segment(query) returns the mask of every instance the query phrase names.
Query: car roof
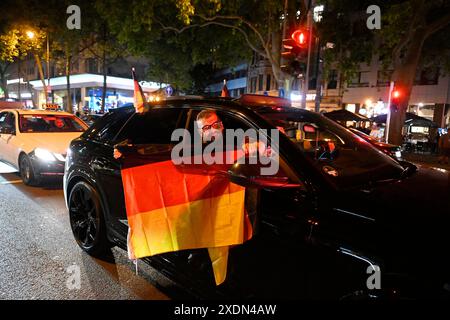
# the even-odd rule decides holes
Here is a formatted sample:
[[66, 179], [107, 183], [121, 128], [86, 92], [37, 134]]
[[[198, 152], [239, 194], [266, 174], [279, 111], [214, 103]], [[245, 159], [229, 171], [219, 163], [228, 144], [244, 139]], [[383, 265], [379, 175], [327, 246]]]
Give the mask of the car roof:
[[[237, 99], [232, 99], [228, 97], [214, 97], [192, 96], [176, 96], [155, 102], [149, 103], [150, 107], [160, 107], [173, 105], [182, 106], [186, 104], [202, 106], [208, 107], [208, 105], [222, 106], [225, 110], [229, 110], [233, 112], [241, 112], [245, 113], [251, 111], [255, 112], [261, 115], [271, 113], [290, 113], [304, 116], [313, 115], [318, 115], [320, 114], [307, 110], [294, 107], [276, 104], [276, 105], [271, 104], [266, 100], [260, 100], [260, 103], [252, 103], [248, 104]], [[134, 107], [132, 103], [129, 103], [115, 109], [110, 109], [107, 113], [128, 112], [132, 111]], [[281, 101], [286, 99], [282, 99]]]
[[[242, 101], [239, 99], [231, 99], [227, 97], [213, 97], [191, 96], [176, 96], [178, 97], [173, 97], [157, 102], [150, 103], [150, 106], [158, 106], [170, 104], [183, 104], [187, 102], [190, 104], [197, 104], [201, 105], [214, 104], [223, 106], [230, 109], [234, 109], [238, 111], [243, 109], [257, 111], [258, 113], [277, 112], [299, 112], [311, 114], [312, 112], [307, 110], [284, 105], [285, 104], [271, 103], [276, 100], [277, 97], [272, 97], [276, 99], [262, 99], [258, 102], [252, 101], [252, 103], [247, 103], [246, 100]], [[125, 106], [123, 108], [132, 106], [132, 104]], [[286, 100], [282, 98], [280, 101], [284, 102]], [[121, 109], [119, 108], [114, 110]]]
[[18, 114], [23, 115], [58, 115], [73, 116], [73, 114], [67, 112], [61, 111], [54, 111], [35, 109], [8, 109], [11, 110], [17, 111]]

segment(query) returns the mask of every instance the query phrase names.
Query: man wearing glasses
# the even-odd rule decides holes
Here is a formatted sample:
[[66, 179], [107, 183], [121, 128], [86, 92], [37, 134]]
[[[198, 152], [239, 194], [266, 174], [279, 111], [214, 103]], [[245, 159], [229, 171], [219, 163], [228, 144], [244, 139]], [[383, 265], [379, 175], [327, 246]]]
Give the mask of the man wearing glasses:
[[224, 128], [222, 122], [214, 111], [210, 110], [202, 110], [197, 116], [197, 126], [201, 137], [204, 144], [210, 142], [223, 138], [223, 130]]
[[[198, 113], [196, 120], [197, 129], [201, 137], [203, 145], [205, 145], [211, 142], [219, 142], [220, 140], [224, 140], [224, 125], [214, 110], [203, 110]], [[257, 189], [247, 187], [245, 197], [245, 208], [251, 222], [254, 234], [256, 231], [256, 216], [258, 209], [259, 198], [260, 194]], [[251, 156], [259, 152], [263, 153], [266, 149], [263, 143], [256, 141], [244, 141], [241, 148], [247, 156]], [[188, 256], [188, 264], [196, 266], [200, 268], [204, 267], [208, 261], [200, 258], [201, 254], [197, 251], [195, 251]], [[235, 272], [233, 263], [230, 264], [230, 276]], [[230, 260], [232, 260], [233, 256], [230, 256]]]
[[[218, 141], [224, 138], [223, 132], [224, 128], [223, 123], [217, 115], [215, 111], [211, 110], [202, 110], [197, 116], [197, 127], [200, 135], [202, 139], [202, 143], [206, 144], [209, 142]], [[262, 154], [266, 151], [266, 147], [263, 143], [256, 141], [251, 141], [247, 139], [244, 142], [241, 147], [245, 154], [249, 156], [255, 156], [258, 152]]]

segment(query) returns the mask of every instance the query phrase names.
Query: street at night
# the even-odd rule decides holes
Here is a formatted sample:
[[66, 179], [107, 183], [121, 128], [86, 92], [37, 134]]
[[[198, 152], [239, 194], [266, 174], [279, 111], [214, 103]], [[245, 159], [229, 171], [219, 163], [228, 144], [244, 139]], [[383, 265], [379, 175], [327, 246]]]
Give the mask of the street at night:
[[[135, 265], [127, 257], [126, 251], [113, 248], [111, 261], [104, 261], [93, 258], [81, 251], [71, 237], [70, 225], [64, 201], [61, 182], [56, 182], [43, 189], [25, 186], [16, 173], [9, 173], [13, 169], [5, 164], [0, 163], [1, 230], [0, 234], [2, 245], [0, 251], [1, 258], [0, 299], [82, 299], [98, 299], [102, 300], [131, 299], [165, 300], [170, 298], [158, 289], [156, 282], [169, 288], [174, 285], [169, 280], [150, 267], [143, 263], [138, 264], [138, 274], [136, 275]], [[79, 267], [81, 283], [78, 289], [71, 280], [74, 270], [72, 266]]]
[[137, 303], [173, 318], [213, 318], [220, 315], [286, 317], [287, 307], [301, 307], [296, 302], [355, 304], [431, 300], [450, 301], [450, 69], [450, 1], [443, 0], [85, 0], [2, 0], [0, 4], [0, 302], [19, 301], [112, 301], [115, 305]]

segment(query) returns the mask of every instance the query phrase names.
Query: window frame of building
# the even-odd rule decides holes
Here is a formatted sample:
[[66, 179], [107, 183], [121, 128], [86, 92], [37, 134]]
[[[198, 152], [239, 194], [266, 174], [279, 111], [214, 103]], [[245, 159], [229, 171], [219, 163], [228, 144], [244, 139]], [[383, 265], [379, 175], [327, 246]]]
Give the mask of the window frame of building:
[[272, 81], [271, 76], [272, 75], [268, 74], [266, 76], [266, 90], [264, 91], [270, 91], [271, 89], [271, 85]]
[[377, 75], [377, 86], [383, 87], [385, 86], [389, 86], [390, 82], [392, 78], [392, 74], [394, 70], [378, 70]]
[[[360, 87], [369, 87], [369, 81], [365, 82], [361, 82], [362, 74], [370, 74], [370, 71], [358, 71], [354, 77], [349, 81], [348, 86], [349, 88]], [[358, 81], [353, 81], [356, 80]]]
[[338, 73], [336, 69], [331, 69], [328, 75], [327, 84], [327, 89], [337, 89], [338, 77]]
[[251, 93], [252, 93], [256, 92], [257, 82], [257, 78], [258, 77], [254, 76], [250, 78], [250, 87]]
[[258, 91], [263, 91], [264, 85], [264, 74], [259, 74], [258, 77]]
[[[416, 73], [415, 81], [414, 79], [414, 85], [438, 85], [439, 83], [440, 70], [439, 67], [433, 66], [429, 67], [424, 67], [419, 70], [420, 71]], [[426, 76], [428, 75], [426, 74], [431, 72], [435, 73], [430, 77]]]

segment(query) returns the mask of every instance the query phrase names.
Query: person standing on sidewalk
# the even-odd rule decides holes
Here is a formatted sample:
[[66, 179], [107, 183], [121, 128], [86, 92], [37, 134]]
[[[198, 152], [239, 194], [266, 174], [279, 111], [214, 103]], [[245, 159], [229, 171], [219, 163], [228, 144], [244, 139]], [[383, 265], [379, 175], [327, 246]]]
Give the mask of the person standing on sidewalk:
[[449, 134], [450, 128], [447, 128], [447, 133], [441, 136], [439, 142], [439, 148], [441, 155], [441, 157], [438, 162], [440, 163], [444, 163], [449, 164], [450, 152], [450, 132]]

